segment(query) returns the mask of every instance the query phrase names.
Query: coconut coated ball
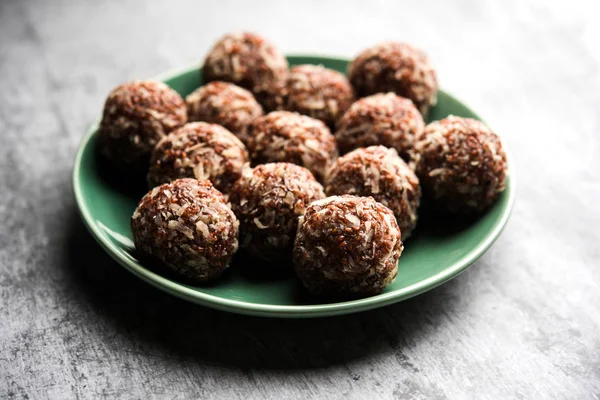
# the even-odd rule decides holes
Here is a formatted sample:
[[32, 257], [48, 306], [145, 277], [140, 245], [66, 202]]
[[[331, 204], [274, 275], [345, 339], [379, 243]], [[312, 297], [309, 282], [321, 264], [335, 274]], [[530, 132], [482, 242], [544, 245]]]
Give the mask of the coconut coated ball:
[[393, 211], [402, 235], [403, 240], [408, 238], [416, 225], [421, 196], [421, 190], [417, 176], [398, 155], [396, 150], [378, 146], [373, 146], [366, 148], [359, 148], [339, 158], [328, 175], [325, 188], [328, 196], [347, 194], [359, 196], [370, 196]]
[[427, 56], [423, 51], [408, 44], [395, 42], [386, 42], [374, 46], [361, 52], [350, 64], [348, 70], [349, 79], [358, 97], [362, 97], [381, 92], [394, 92], [401, 96], [412, 100], [423, 115], [427, 115], [430, 108], [436, 104], [438, 87], [436, 73]]
[[482, 211], [491, 205], [505, 188], [505, 181], [507, 173], [507, 160], [500, 138], [482, 122], [473, 119], [450, 116], [442, 120], [427, 125], [423, 138], [415, 146], [415, 169], [426, 195], [430, 196], [438, 206], [452, 212], [470, 213]]
[[163, 138], [157, 145], [153, 152], [147, 178], [149, 186], [153, 187], [180, 178], [193, 178], [202, 180], [206, 179], [211, 181], [218, 190], [227, 193], [235, 181], [241, 176], [242, 170], [248, 163], [248, 155], [244, 145], [238, 138], [226, 129], [219, 125], [202, 122], [193, 122], [185, 125]]
[[280, 95], [274, 108], [297, 112], [321, 120], [329, 127], [333, 129], [337, 120], [354, 101], [352, 88], [347, 78], [342, 74], [336, 71], [316, 65], [298, 65], [290, 69], [285, 85], [280, 91]]
[[153, 148], [160, 139], [172, 131], [187, 122], [187, 114], [185, 104], [180, 95], [162, 82], [152, 81], [133, 81], [118, 86], [111, 91], [106, 100], [102, 118], [98, 131], [98, 137], [100, 152], [110, 161], [114, 164], [123, 167], [145, 168]]
[[332, 296], [367, 296], [378, 294], [394, 280], [398, 271], [398, 261], [403, 249], [400, 230], [391, 210], [376, 201], [371, 197], [359, 197], [348, 195], [330, 197], [312, 203], [300, 219], [293, 254], [295, 270], [302, 284], [313, 294]]
[[231, 191], [229, 199], [233, 209], [240, 221], [240, 238], [241, 246], [248, 249], [252, 255], [273, 262], [284, 260], [290, 257], [299, 217], [303, 214], [306, 208], [311, 202], [325, 197], [322, 187], [307, 169], [290, 163], [268, 163], [244, 171], [244, 175], [236, 182]]
[[205, 281], [213, 279], [222, 273], [229, 265], [234, 254], [238, 248], [238, 234], [239, 222], [222, 194], [212, 186], [211, 182], [192, 179], [180, 179], [154, 188], [142, 198], [131, 219], [131, 226], [136, 249], [143, 254], [156, 258], [168, 269], [183, 277], [196, 281]]
[[264, 38], [254, 33], [243, 32], [227, 34], [214, 44], [205, 59], [203, 69], [203, 80], [208, 82], [217, 80], [231, 82], [249, 90], [254, 94], [258, 101], [262, 103], [265, 97], [270, 97], [284, 82], [287, 72], [288, 64], [286, 59], [276, 47]]
[[260, 105], [249, 91], [233, 84], [220, 81], [215, 81], [207, 84], [199, 88], [186, 97], [186, 101], [189, 121], [204, 121], [221, 125], [236, 135], [246, 145], [248, 137], [247, 131], [250, 124], [257, 118], [263, 115], [263, 111]]
[[304, 167], [310, 170], [319, 181], [323, 180], [327, 171], [337, 157], [337, 149], [334, 137], [322, 121], [293, 112], [281, 111], [275, 111], [255, 120], [251, 127], [251, 136], [247, 147], [254, 165], [272, 162], [290, 162]]
[[338, 122], [335, 137], [340, 152], [344, 154], [357, 148], [375, 145], [382, 145], [386, 147], [395, 148], [403, 159], [409, 161], [409, 153], [418, 137], [422, 134], [425, 126], [422, 116], [414, 105], [411, 100], [398, 96], [394, 92], [376, 94], [362, 98], [351, 105]]

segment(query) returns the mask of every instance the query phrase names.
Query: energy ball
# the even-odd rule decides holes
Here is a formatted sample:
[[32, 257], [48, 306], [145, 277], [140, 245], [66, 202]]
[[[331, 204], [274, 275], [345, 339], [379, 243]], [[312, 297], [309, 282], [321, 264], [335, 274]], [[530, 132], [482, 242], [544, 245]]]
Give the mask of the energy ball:
[[359, 197], [348, 195], [330, 197], [312, 203], [306, 210], [305, 214], [300, 220], [293, 253], [293, 259], [297, 275], [304, 286], [314, 294], [330, 296], [367, 296], [379, 293], [395, 279], [398, 271], [397, 266], [403, 247], [399, 228], [391, 210], [376, 201], [371, 197]]
[[134, 81], [120, 85], [112, 90], [106, 100], [98, 134], [100, 152], [110, 161], [116, 165], [123, 167], [145, 168], [154, 147], [159, 140], [167, 134], [187, 122], [187, 114], [185, 104], [180, 95], [162, 82], [152, 81]]
[[131, 225], [135, 246], [143, 254], [152, 256], [160, 261], [170, 270], [183, 277], [196, 281], [206, 281], [217, 277], [228, 267], [234, 254], [238, 248], [238, 238], [239, 222], [222, 194], [212, 186], [210, 182], [187, 178], [178, 180], [156, 187], [142, 198], [131, 219]]
[[233, 84], [220, 81], [211, 82], [196, 90], [186, 97], [187, 110], [189, 121], [202, 121], [219, 124], [223, 126], [237, 136], [246, 144], [248, 137], [247, 131], [250, 124], [257, 118], [263, 115], [263, 111], [260, 105], [255, 99], [251, 92]]
[[326, 192], [328, 196], [347, 194], [362, 196], [370, 196], [393, 211], [402, 235], [402, 240], [407, 239], [417, 224], [417, 215], [421, 197], [421, 190], [417, 176], [398, 155], [396, 151], [379, 145], [366, 148], [359, 148], [339, 158], [327, 177]]
[[374, 46], [361, 52], [350, 64], [348, 70], [349, 79], [358, 97], [362, 97], [380, 92], [394, 92], [401, 96], [411, 99], [423, 115], [427, 115], [430, 107], [436, 104], [438, 87], [436, 73], [427, 56], [423, 51], [408, 44], [395, 42], [386, 42]]
[[275, 108], [291, 111], [295, 111], [323, 121], [328, 126], [333, 129], [337, 120], [354, 101], [352, 88], [347, 78], [339, 72], [316, 65], [299, 65], [290, 69], [286, 82], [285, 87], [281, 89], [279, 103]]
[[409, 153], [417, 139], [423, 132], [425, 125], [421, 115], [411, 100], [399, 96], [394, 93], [390, 92], [385, 94], [381, 93], [365, 97], [352, 104], [339, 120], [335, 134], [336, 142], [342, 155], [357, 148], [378, 145], [395, 148], [403, 159], [409, 162]]
[[322, 186], [318, 183], [310, 171], [294, 164], [286, 163], [270, 163], [257, 166], [251, 170], [245, 170], [243, 176], [236, 182], [231, 191], [229, 199], [232, 205], [232, 209], [240, 220], [240, 240], [242, 248], [247, 248], [252, 255], [272, 262], [283, 260], [290, 257], [299, 217], [304, 214], [305, 209], [311, 202], [325, 197]]
[[218, 80], [232, 82], [251, 91], [256, 97], [259, 102], [272, 95], [283, 83], [287, 74], [288, 64], [286, 59], [280, 51], [269, 42], [260, 36], [252, 33], [244, 32], [225, 35], [215, 44], [206, 57], [203, 68], [203, 78], [205, 82]]
[[310, 170], [319, 181], [323, 180], [327, 171], [337, 157], [337, 149], [334, 137], [322, 121], [293, 112], [283, 111], [275, 111], [255, 120], [251, 127], [251, 135], [248, 145], [249, 156], [255, 164], [262, 164], [270, 162], [290, 162], [304, 167]]
[[185, 125], [163, 138], [157, 145], [153, 152], [147, 178], [149, 186], [153, 187], [180, 178], [194, 178], [202, 180], [207, 179], [220, 191], [227, 193], [235, 181], [241, 176], [242, 170], [248, 163], [248, 154], [244, 145], [238, 138], [226, 129], [219, 125], [202, 122], [193, 122]]
[[427, 125], [423, 138], [415, 145], [415, 169], [426, 195], [430, 195], [438, 206], [452, 212], [469, 213], [478, 212], [488, 208], [505, 188], [505, 180], [507, 172], [507, 160], [500, 138], [483, 123], [473, 119], [450, 116], [442, 120]]

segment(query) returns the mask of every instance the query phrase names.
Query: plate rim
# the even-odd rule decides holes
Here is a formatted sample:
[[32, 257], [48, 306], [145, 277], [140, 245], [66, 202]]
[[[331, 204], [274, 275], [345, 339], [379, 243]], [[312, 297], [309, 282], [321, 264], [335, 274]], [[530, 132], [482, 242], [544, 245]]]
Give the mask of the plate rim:
[[[98, 127], [98, 118], [88, 129], [79, 145], [74, 162], [72, 176], [72, 185], [78, 211], [86, 227], [96, 241], [110, 256], [127, 270], [151, 285], [168, 293], [200, 305], [220, 310], [249, 315], [276, 317], [318, 317], [339, 315], [364, 311], [388, 305], [408, 299], [435, 288], [454, 278], [467, 269], [490, 248], [500, 235], [507, 223], [513, 210], [516, 194], [516, 177], [513, 159], [504, 139], [503, 145], [507, 158], [507, 175], [509, 182], [504, 195], [508, 196], [506, 206], [502, 211], [499, 221], [480, 244], [463, 257], [438, 273], [404, 288], [370, 297], [328, 304], [300, 305], [271, 305], [224, 298], [198, 291], [162, 276], [146, 268], [141, 264], [123, 256], [122, 251], [103, 234], [87, 206], [83, 196], [80, 178], [81, 163], [84, 152]], [[173, 69], [156, 76], [152, 79], [163, 81], [197, 69], [202, 65], [195, 64], [186, 67]], [[311, 54], [288, 54], [285, 58], [316, 58], [339, 62], [348, 62], [347, 58]], [[479, 118], [478, 114], [474, 112], [458, 98], [447, 91], [439, 90], [458, 102]]]

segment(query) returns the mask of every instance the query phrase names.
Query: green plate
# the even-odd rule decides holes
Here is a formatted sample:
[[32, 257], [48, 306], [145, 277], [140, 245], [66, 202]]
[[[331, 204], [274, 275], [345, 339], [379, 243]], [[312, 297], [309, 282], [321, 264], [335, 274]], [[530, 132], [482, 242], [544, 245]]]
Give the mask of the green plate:
[[[239, 253], [228, 272], [217, 282], [208, 286], [190, 286], [156, 273], [142, 265], [136, 255], [130, 230], [130, 217], [143, 193], [144, 182], [140, 179], [140, 185], [119, 185], [100, 163], [95, 150], [97, 123], [88, 130], [77, 154], [73, 174], [74, 193], [82, 218], [95, 239], [111, 256], [128, 270], [145, 281], [175, 296], [206, 306], [237, 313], [277, 317], [308, 317], [337, 315], [367, 310], [395, 303], [427, 291], [453, 278], [466, 269], [488, 249], [501, 232], [509, 217], [515, 196], [514, 165], [509, 159], [510, 172], [505, 191], [491, 209], [482, 215], [472, 219], [458, 218], [450, 219], [431, 213], [422, 213], [418, 228], [405, 244], [405, 250], [400, 259], [397, 279], [382, 294], [364, 299], [331, 303], [320, 303], [304, 293], [297, 281], [292, 277], [273, 279], [263, 278], [247, 273], [250, 259]], [[156, 78], [164, 81], [184, 97], [202, 84], [198, 66], [162, 75]], [[447, 93], [440, 91], [437, 104], [430, 112], [429, 120], [438, 120], [450, 114], [466, 117], [479, 118], [474, 112]], [[289, 56], [290, 65], [305, 64], [319, 64], [342, 72], [346, 71], [348, 60], [316, 56]]]

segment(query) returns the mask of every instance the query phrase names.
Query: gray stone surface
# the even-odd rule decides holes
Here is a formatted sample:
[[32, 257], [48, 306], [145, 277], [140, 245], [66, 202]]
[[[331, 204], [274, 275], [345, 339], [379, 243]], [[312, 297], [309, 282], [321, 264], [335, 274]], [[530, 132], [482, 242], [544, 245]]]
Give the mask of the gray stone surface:
[[[600, 34], [593, 2], [501, 1], [326, 2], [130, 1], [1, 1], [0, 6], [0, 381], [0, 398], [60, 399], [83, 398], [280, 398], [598, 399], [600, 391], [600, 211], [600, 139]], [[76, 212], [70, 181], [73, 158], [82, 135], [101, 110], [103, 99], [112, 86], [135, 77], [147, 78], [173, 67], [199, 62], [212, 42], [225, 31], [253, 28], [274, 40], [285, 52], [334, 54], [351, 57], [366, 46], [384, 39], [402, 39], [427, 48], [438, 69], [442, 86], [471, 104], [501, 134], [516, 158], [519, 185], [515, 211], [501, 238], [470, 270], [442, 287], [403, 303], [363, 314], [316, 320], [266, 320], [227, 314], [191, 305], [159, 292], [134, 278], [105, 255], [85, 230]]]

